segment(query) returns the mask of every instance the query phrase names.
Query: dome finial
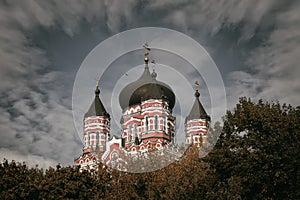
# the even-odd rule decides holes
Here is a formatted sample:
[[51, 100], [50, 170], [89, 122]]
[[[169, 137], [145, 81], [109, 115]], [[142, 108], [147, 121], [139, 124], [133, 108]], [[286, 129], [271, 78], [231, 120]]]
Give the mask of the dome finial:
[[156, 80], [157, 74], [155, 71], [155, 60], [152, 60], [151, 64], [152, 62], [152, 72], [151, 76], [154, 80], [155, 78]]
[[195, 81], [196, 90], [195, 95], [195, 97], [199, 98], [200, 96], [200, 94], [198, 90], [199, 90], [199, 85], [198, 81]]
[[100, 86], [99, 85], [99, 80], [100, 80], [97, 76], [95, 80], [96, 80], [96, 87]]
[[97, 76], [96, 78], [96, 88], [95, 92], [96, 96], [99, 96], [100, 92], [99, 87], [99, 82], [100, 80]]
[[145, 55], [144, 59], [145, 63], [148, 63], [149, 59], [148, 57], [149, 53], [149, 52], [151, 49], [150, 50], [149, 46], [147, 42], [142, 46], [145, 48], [145, 54], [143, 55]]
[[152, 65], [152, 69], [154, 73], [155, 70], [155, 60], [153, 60], [151, 61]]

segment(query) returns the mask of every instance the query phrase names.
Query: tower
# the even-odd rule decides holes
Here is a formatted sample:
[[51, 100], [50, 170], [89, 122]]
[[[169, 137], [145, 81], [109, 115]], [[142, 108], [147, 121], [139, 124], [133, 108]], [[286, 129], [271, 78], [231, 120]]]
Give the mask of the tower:
[[149, 58], [148, 57], [150, 49], [146, 44], [145, 47], [145, 56], [144, 60], [145, 64], [144, 70], [140, 78], [128, 85], [121, 91], [119, 100], [122, 108], [123, 109], [121, 121], [122, 129], [122, 137], [124, 141], [124, 146], [130, 151], [135, 151], [139, 150], [146, 151], [151, 147], [162, 148], [165, 144], [174, 143], [175, 129], [175, 117], [171, 114], [175, 103], [175, 95], [171, 88], [166, 84], [156, 80], [157, 74], [155, 71], [155, 62], [152, 60], [153, 67], [153, 71], [150, 75], [149, 65], [148, 67]]
[[195, 83], [196, 87], [195, 96], [195, 100], [191, 110], [189, 114], [186, 118], [185, 120], [186, 138], [186, 144], [193, 144], [199, 147], [204, 143], [206, 142], [206, 134], [207, 134], [210, 123], [210, 117], [206, 112], [199, 99], [200, 95], [199, 91], [198, 90], [199, 85], [197, 81]]
[[96, 165], [96, 164], [106, 150], [106, 143], [110, 137], [110, 115], [106, 111], [100, 99], [99, 80], [97, 81], [95, 92], [95, 98], [87, 112], [84, 116], [84, 125], [83, 148], [83, 155], [78, 158], [75, 162], [76, 164], [80, 164], [82, 167]]

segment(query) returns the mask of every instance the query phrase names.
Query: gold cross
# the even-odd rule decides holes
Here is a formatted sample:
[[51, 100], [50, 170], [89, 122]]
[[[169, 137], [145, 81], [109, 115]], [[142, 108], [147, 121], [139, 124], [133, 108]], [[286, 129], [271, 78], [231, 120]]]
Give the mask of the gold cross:
[[145, 56], [148, 56], [149, 54], [150, 49], [151, 50], [149, 47], [148, 43], [146, 42], [143, 46], [145, 49]]
[[96, 80], [96, 87], [100, 86], [99, 85], [99, 82], [100, 80], [97, 76], [95, 80]]
[[199, 84], [198, 81], [195, 81], [196, 89], [197, 92], [199, 88]]

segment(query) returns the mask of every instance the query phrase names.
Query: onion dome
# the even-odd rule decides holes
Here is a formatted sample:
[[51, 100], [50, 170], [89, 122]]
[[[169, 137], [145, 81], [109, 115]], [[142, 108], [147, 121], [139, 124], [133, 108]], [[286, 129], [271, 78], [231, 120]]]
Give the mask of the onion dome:
[[200, 95], [200, 93], [198, 91], [198, 83], [196, 80], [196, 89], [195, 96], [196, 98], [191, 110], [188, 116], [186, 117], [185, 122], [190, 121], [188, 120], [199, 119], [205, 119], [210, 121], [210, 116], [208, 115], [207, 114], [204, 108], [199, 99]]
[[106, 111], [99, 97], [100, 91], [98, 86], [98, 82], [96, 87], [95, 94], [95, 98], [88, 111], [85, 115], [84, 117], [87, 118], [85, 117], [98, 116], [104, 116], [109, 118], [110, 116]]
[[[164, 99], [168, 101], [169, 103], [169, 109], [173, 109], [175, 102], [175, 95], [171, 88], [166, 84], [162, 82], [156, 80], [157, 75], [155, 71], [151, 74], [150, 73], [148, 65], [149, 58], [147, 57], [148, 55], [146, 50], [145, 58], [144, 60], [145, 62], [145, 66], [144, 71], [140, 78], [134, 82], [131, 83], [124, 88], [123, 89], [120, 94], [119, 99], [120, 105], [122, 109], [124, 109], [129, 106], [140, 104], [142, 100], [144, 101], [150, 99]], [[149, 51], [149, 47], [147, 50]]]

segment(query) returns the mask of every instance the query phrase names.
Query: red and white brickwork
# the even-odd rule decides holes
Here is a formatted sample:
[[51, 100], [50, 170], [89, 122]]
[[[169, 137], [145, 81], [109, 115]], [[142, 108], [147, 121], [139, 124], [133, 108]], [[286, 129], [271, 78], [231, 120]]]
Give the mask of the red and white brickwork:
[[[83, 154], [75, 160], [75, 165], [80, 165], [82, 169], [97, 169], [97, 163], [102, 162], [111, 167], [126, 171], [127, 159], [128, 155], [142, 154], [154, 149], [161, 149], [165, 147], [171, 150], [175, 148], [175, 128], [176, 118], [172, 114], [172, 110], [175, 103], [175, 96], [172, 90], [165, 84], [156, 80], [157, 73], [153, 72], [150, 76], [148, 65], [148, 57], [145, 58], [145, 69], [141, 77], [136, 81], [127, 86], [127, 91], [122, 93], [127, 97], [121, 98], [123, 102], [132, 102], [126, 108], [123, 104], [123, 109], [121, 121], [121, 139], [115, 136], [111, 137], [110, 128], [110, 118], [103, 105], [99, 97], [100, 91], [97, 84], [95, 95], [95, 99], [86, 115], [84, 119]], [[210, 123], [210, 119], [199, 100], [200, 94], [197, 87], [195, 95], [196, 100], [188, 117], [186, 118], [185, 127], [186, 144], [194, 144], [199, 147], [206, 142], [206, 136]], [[127, 92], [131, 91], [131, 97]], [[133, 93], [132, 89], [136, 90]]]

